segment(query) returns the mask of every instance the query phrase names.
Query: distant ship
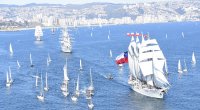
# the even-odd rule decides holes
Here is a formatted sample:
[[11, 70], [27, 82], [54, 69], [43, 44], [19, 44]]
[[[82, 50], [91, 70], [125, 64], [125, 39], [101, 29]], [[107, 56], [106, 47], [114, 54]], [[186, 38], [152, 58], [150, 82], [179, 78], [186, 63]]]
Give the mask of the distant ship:
[[36, 41], [41, 41], [43, 39], [41, 37], [43, 36], [43, 32], [41, 26], [36, 26], [35, 29], [35, 35]]
[[163, 98], [164, 94], [167, 92], [170, 86], [170, 85], [167, 79], [166, 80], [165, 74], [167, 74], [167, 69], [166, 60], [161, 49], [160, 48], [156, 40], [154, 39], [150, 39], [144, 40], [144, 38], [142, 38], [142, 42], [140, 43], [136, 38], [136, 41], [132, 40], [129, 45], [128, 50], [128, 61], [130, 72], [130, 74], [128, 82], [133, 90], [141, 94], [149, 97], [158, 98]]
[[61, 50], [64, 52], [68, 53], [72, 52], [72, 46], [71, 39], [67, 31], [68, 30], [64, 30], [61, 37], [62, 37], [61, 40]]

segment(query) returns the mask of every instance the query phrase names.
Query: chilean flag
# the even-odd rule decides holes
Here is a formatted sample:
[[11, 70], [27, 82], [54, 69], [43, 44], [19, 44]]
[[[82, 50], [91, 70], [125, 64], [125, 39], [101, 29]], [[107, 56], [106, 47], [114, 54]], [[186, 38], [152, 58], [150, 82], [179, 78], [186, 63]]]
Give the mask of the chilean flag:
[[116, 64], [119, 64], [128, 63], [128, 51], [121, 53], [120, 55], [116, 57]]

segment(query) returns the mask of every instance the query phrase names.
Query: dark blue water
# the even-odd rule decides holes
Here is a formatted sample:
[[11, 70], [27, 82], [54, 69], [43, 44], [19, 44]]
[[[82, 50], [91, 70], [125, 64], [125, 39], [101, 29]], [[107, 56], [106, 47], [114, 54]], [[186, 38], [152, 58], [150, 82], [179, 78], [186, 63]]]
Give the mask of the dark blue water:
[[[73, 53], [69, 54], [63, 53], [60, 50], [59, 38], [60, 34], [60, 29], [57, 30], [55, 35], [51, 35], [50, 29], [44, 29], [44, 33], [43, 42], [35, 42], [34, 34], [34, 30], [30, 30], [14, 32], [0, 32], [0, 95], [0, 108], [4, 110], [9, 109], [35, 109], [55, 109], [78, 110], [83, 110], [88, 109], [87, 105], [87, 101], [83, 95], [80, 96], [77, 103], [73, 103], [71, 100], [71, 95], [66, 98], [62, 95], [60, 88], [63, 78], [63, 70], [62, 70], [66, 57], [68, 60], [68, 71], [70, 80], [69, 87], [69, 92], [73, 94], [74, 88], [74, 82], [77, 78], [78, 74], [80, 74], [80, 88], [83, 89], [89, 85], [89, 68], [92, 68], [93, 80], [94, 80], [95, 94], [93, 98], [93, 102], [96, 110], [186, 110], [191, 109], [195, 110], [200, 108], [199, 101], [200, 103], [200, 59], [200, 42], [199, 38], [200, 32], [200, 22], [187, 23], [177, 23], [155, 24], [128, 25], [104, 26], [101, 28], [97, 27], [93, 27], [93, 37], [90, 36], [92, 29], [88, 27], [70, 28], [70, 35], [73, 36]], [[114, 61], [116, 56], [122, 52], [126, 51], [130, 41], [130, 38], [126, 36], [126, 32], [141, 32], [145, 33], [149, 32], [151, 37], [157, 39], [162, 50], [167, 59], [169, 74], [168, 79], [171, 85], [169, 92], [165, 95], [164, 99], [155, 99], [146, 97], [132, 91], [127, 83], [128, 75], [128, 64], [124, 65], [123, 69], [119, 70]], [[49, 91], [45, 93], [45, 102], [40, 102], [36, 97], [39, 93], [40, 87], [35, 88], [35, 78], [31, 77], [38, 72], [44, 74], [48, 72]], [[177, 64], [179, 59], [185, 59], [188, 67], [188, 73], [184, 73], [180, 79], [177, 70]], [[6, 72], [10, 65], [14, 82], [10, 89], [5, 87], [6, 77]], [[191, 61], [192, 51], [195, 51], [197, 62], [196, 68], [191, 66]], [[48, 52], [52, 58], [52, 62], [48, 68], [46, 66], [46, 60]], [[9, 43], [12, 43], [14, 54], [13, 56], [9, 56]], [[84, 69], [81, 73], [79, 70], [79, 60], [81, 57]], [[31, 53], [34, 65], [34, 68], [30, 68], [29, 54]], [[113, 74], [114, 80], [109, 80], [104, 78], [109, 74]], [[19, 70], [15, 61], [18, 60], [22, 66]], [[113, 53], [113, 58], [109, 57], [110, 48]], [[106, 39], [110, 29], [110, 40]], [[183, 31], [186, 38], [182, 38], [181, 34]], [[166, 34], [168, 34], [168, 39], [164, 38]]]

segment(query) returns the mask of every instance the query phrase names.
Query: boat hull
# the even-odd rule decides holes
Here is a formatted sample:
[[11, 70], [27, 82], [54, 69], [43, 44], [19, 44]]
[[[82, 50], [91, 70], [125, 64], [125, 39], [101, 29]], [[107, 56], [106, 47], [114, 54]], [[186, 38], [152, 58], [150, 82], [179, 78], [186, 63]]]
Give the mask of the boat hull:
[[67, 53], [71, 53], [72, 51], [72, 49], [70, 48], [65, 47], [61, 47], [62, 52]]
[[147, 85], [144, 87], [145, 86], [138, 83], [133, 82], [130, 84], [132, 89], [136, 92], [149, 97], [161, 99], [163, 98], [165, 92], [161, 89], [157, 89], [152, 87], [153, 88], [148, 88]]

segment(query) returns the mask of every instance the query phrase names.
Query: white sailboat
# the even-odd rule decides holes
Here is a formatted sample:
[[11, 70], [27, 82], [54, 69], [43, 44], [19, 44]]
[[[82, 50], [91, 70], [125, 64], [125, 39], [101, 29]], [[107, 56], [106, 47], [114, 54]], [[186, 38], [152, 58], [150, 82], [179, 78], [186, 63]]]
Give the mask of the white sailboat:
[[110, 36], [108, 34], [108, 40], [110, 40]]
[[80, 66], [79, 70], [82, 70], [83, 69], [82, 64], [82, 60], [80, 58]]
[[75, 102], [78, 100], [78, 95], [77, 97], [76, 92], [75, 81], [74, 84], [75, 92], [71, 98], [72, 101]]
[[50, 63], [52, 61], [50, 56], [48, 52], [48, 62]]
[[78, 96], [80, 95], [79, 84], [79, 74], [78, 76], [76, 86], [75, 95]]
[[184, 67], [183, 72], [187, 72], [187, 66], [184, 58]]
[[13, 81], [12, 76], [11, 77], [12, 73], [9, 65], [9, 81], [12, 85]]
[[112, 58], [112, 50], [110, 50], [110, 58]]
[[21, 66], [18, 61], [17, 59], [17, 64], [19, 69]]
[[165, 62], [166, 60], [156, 40], [154, 39], [148, 39], [146, 40], [145, 40], [140, 44], [134, 41], [131, 41], [128, 48], [128, 61], [130, 72], [128, 83], [130, 84], [132, 89], [136, 92], [149, 97], [156, 98], [163, 98], [164, 95], [168, 90], [170, 86], [170, 85], [165, 76], [165, 71], [167, 71], [168, 70], [163, 70], [165, 67]]
[[191, 60], [193, 66], [194, 65], [196, 64], [196, 60], [194, 52], [192, 54], [192, 62]]
[[184, 33], [182, 31], [182, 36], [184, 39]]
[[181, 63], [179, 59], [178, 64], [178, 73], [183, 73]]
[[88, 104], [88, 108], [91, 110], [94, 108], [94, 103], [93, 105], [92, 99], [90, 99]]
[[43, 32], [41, 26], [36, 26], [35, 29], [35, 35], [36, 41], [41, 41], [43, 39], [41, 37], [43, 36]]
[[166, 33], [166, 38], [167, 40], [168, 36]]
[[40, 95], [37, 95], [37, 97], [40, 101], [44, 101], [44, 95], [43, 86], [42, 73], [41, 75], [41, 86]]
[[63, 68], [64, 75], [64, 79], [62, 85], [61, 84], [61, 89], [63, 92], [64, 96], [68, 96], [69, 92], [68, 91], [68, 82], [69, 80], [67, 70], [67, 60], [66, 58], [66, 63]]
[[6, 74], [6, 87], [10, 87], [11, 85], [9, 78], [8, 71]]
[[34, 66], [32, 62], [32, 56], [30, 52], [30, 63], [31, 65], [29, 66], [33, 67]]
[[90, 69], [90, 85], [87, 90], [87, 92], [88, 90], [90, 94], [93, 95], [94, 95], [94, 89], [92, 77], [91, 68]]
[[49, 90], [48, 85], [48, 78], [47, 73], [46, 71], [46, 75], [45, 80], [46, 78], [45, 82], [46, 80], [44, 90], [47, 91]]
[[11, 42], [9, 48], [10, 53], [11, 57], [13, 54], [12, 43], [11, 45]]
[[93, 33], [91, 32], [90, 36], [91, 34], [91, 37], [93, 37]]
[[64, 30], [62, 36], [61, 40], [62, 39], [60, 42], [61, 44], [61, 49], [63, 52], [70, 53], [72, 52], [72, 47], [71, 38], [68, 33], [67, 30]]

